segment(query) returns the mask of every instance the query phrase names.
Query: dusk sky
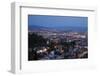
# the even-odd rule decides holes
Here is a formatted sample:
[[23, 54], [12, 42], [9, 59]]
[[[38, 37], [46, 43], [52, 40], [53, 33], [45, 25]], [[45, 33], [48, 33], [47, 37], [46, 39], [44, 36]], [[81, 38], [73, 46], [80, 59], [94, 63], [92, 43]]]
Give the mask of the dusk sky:
[[50, 27], [58, 27], [69, 26], [73, 27], [72, 26], [76, 27], [74, 26], [78, 27], [82, 27], [80, 26], [85, 27], [87, 27], [88, 23], [88, 17], [84, 17], [72, 16], [57, 16], [43, 15], [28, 15], [28, 26], [37, 26]]

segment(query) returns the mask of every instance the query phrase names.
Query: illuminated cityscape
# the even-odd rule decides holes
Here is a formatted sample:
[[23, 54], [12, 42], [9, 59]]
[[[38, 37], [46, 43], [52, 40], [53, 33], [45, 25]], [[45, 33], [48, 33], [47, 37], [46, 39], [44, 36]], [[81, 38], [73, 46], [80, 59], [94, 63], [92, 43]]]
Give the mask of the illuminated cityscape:
[[[28, 58], [29, 62], [31, 60], [47, 60], [68, 59], [78, 59], [82, 58], [80, 59], [88, 58], [88, 33], [86, 29], [87, 29], [87, 28], [83, 31], [84, 28], [82, 24], [83, 22], [83, 24], [87, 22], [83, 20], [83, 16], [82, 18], [78, 17], [76, 19], [76, 17], [71, 21], [78, 20], [75, 22], [78, 22], [78, 25], [81, 24], [79, 25], [83, 27], [75, 28], [74, 27], [78, 27], [76, 26], [75, 26], [72, 28], [70, 28], [70, 30], [62, 25], [55, 24], [57, 25], [59, 25], [58, 26], [58, 27], [50, 27], [49, 26], [48, 24], [46, 27], [38, 25], [29, 26], [28, 33]], [[35, 16], [34, 18], [33, 14], [31, 19], [31, 16], [29, 16], [32, 21], [31, 22], [32, 23], [34, 24], [35, 22], [33, 20], [37, 18], [40, 23], [41, 23], [44, 21], [40, 22], [39, 19]], [[52, 20], [54, 20], [56, 18], [53, 18], [54, 16], [53, 15]], [[62, 27], [60, 29], [58, 28], [60, 25]], [[37, 16], [40, 18], [41, 20], [41, 16]], [[60, 18], [62, 17], [58, 17], [56, 20]], [[74, 17], [68, 17], [70, 19]], [[43, 19], [46, 20], [44, 19], [49, 17], [48, 16]], [[84, 18], [85, 20], [88, 18]], [[79, 23], [78, 21], [79, 19], [80, 21]], [[52, 23], [56, 24], [54, 23], [54, 22], [52, 21]], [[49, 24], [50, 22], [46, 23]], [[75, 25], [76, 25], [77, 24], [72, 24]], [[35, 21], [37, 22], [36, 19]], [[50, 17], [51, 19], [51, 16]], [[65, 20], [65, 17], [64, 18]]]

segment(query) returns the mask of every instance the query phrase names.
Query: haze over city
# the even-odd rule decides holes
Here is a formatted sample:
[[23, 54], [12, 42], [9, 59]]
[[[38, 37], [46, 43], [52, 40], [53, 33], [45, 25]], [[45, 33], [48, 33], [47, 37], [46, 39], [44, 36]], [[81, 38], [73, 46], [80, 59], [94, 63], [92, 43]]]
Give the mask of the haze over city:
[[28, 18], [28, 22], [29, 30], [32, 30], [32, 28], [40, 28], [51, 29], [49, 28], [54, 29], [60, 31], [68, 31], [66, 30], [71, 31], [75, 31], [84, 32], [85, 30], [85, 32], [89, 29], [87, 28], [88, 22], [88, 18], [86, 17], [70, 16], [56, 16], [42, 15], [29, 15]]

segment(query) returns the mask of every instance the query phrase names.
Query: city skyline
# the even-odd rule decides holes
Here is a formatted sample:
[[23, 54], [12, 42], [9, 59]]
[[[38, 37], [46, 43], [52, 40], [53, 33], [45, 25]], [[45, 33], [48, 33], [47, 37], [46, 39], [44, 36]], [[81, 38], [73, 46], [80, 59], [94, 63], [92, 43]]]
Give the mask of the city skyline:
[[59, 16], [43, 15], [28, 15], [28, 59], [29, 61], [34, 60], [48, 60], [65, 59], [77, 59], [82, 58], [80, 59], [87, 58], [88, 58], [88, 35], [88, 17], [69, 16]]

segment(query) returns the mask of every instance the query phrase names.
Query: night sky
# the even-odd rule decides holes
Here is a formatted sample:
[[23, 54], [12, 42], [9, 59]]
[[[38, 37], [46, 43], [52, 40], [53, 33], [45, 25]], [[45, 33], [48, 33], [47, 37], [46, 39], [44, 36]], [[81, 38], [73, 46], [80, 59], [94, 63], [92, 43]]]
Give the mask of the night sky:
[[60, 27], [64, 28], [64, 26], [68, 27], [66, 26], [70, 27], [68, 26], [75, 27], [87, 27], [88, 23], [88, 17], [84, 17], [72, 16], [57, 16], [43, 15], [28, 15], [28, 26], [37, 26], [50, 27], [55, 28]]

